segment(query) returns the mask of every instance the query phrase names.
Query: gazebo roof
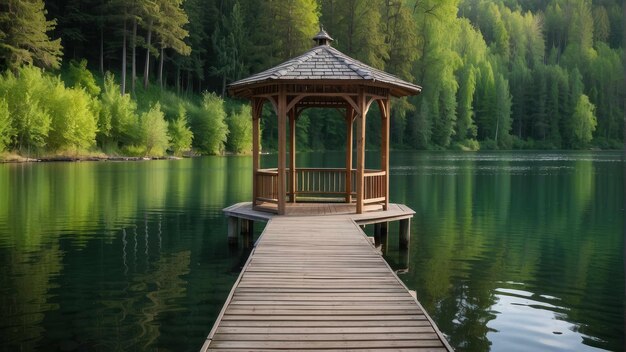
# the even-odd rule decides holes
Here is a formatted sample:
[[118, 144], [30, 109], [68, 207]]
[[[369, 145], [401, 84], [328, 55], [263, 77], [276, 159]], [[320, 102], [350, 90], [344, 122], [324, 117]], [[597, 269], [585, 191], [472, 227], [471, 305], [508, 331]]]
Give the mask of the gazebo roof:
[[[393, 75], [369, 66], [343, 53], [329, 45], [327, 40], [299, 56], [286, 61], [272, 68], [232, 83], [227, 87], [232, 96], [248, 97], [251, 93], [249, 88], [270, 84], [285, 83], [308, 84], [306, 83], [361, 84], [386, 87], [390, 89], [390, 94], [397, 97], [420, 94], [421, 90], [420, 86], [405, 81]], [[318, 40], [321, 33], [331, 39], [325, 31], [321, 30], [314, 40]]]

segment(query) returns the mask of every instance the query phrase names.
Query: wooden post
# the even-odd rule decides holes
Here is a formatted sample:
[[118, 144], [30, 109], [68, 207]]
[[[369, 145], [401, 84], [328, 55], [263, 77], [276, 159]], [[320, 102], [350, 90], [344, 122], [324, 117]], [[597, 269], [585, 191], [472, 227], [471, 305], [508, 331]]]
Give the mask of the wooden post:
[[356, 214], [363, 214], [364, 200], [364, 191], [365, 149], [365, 145], [366, 113], [367, 115], [364, 90], [360, 87], [357, 103], [359, 110], [359, 115], [357, 119], [357, 166], [356, 164], [357, 177], [356, 181], [357, 185], [356, 194], [357, 198], [356, 203]]
[[410, 240], [410, 218], [408, 219], [404, 219], [399, 221], [399, 245], [400, 249], [407, 249], [409, 248]]
[[346, 191], [346, 195], [345, 197], [346, 203], [351, 203], [352, 199], [352, 170], [353, 158], [352, 160], [353, 152], [353, 132], [354, 110], [350, 105], [346, 110], [346, 175], [345, 179]]
[[381, 223], [375, 223], [374, 226], [374, 233], [375, 247], [376, 247], [380, 246], [381, 242]]
[[285, 87], [281, 85], [278, 97], [278, 167], [277, 184], [278, 190], [277, 194], [278, 198], [278, 210], [277, 208], [278, 215], [284, 215], [286, 208], [286, 145], [286, 123], [287, 117], [286, 104], [286, 98]]
[[258, 196], [257, 173], [260, 167], [259, 158], [259, 136], [260, 130], [259, 125], [261, 112], [263, 104], [261, 98], [252, 98], [252, 131], [253, 137], [252, 160], [252, 172], [253, 176], [252, 185], [252, 207], [256, 206], [256, 201]]
[[296, 200], [296, 175], [297, 177], [296, 170], [296, 123], [295, 106], [289, 113], [290, 140], [290, 174], [289, 172], [290, 180], [290, 191], [289, 189], [290, 197], [290, 201], [295, 204]]
[[238, 218], [229, 215], [228, 220], [228, 241], [229, 245], [236, 245], [238, 241]]
[[239, 219], [239, 230], [241, 237], [242, 235], [244, 245], [246, 248], [250, 248], [253, 244], [253, 222], [252, 220], [244, 219]]
[[381, 250], [385, 254], [388, 248], [388, 222], [383, 222], [379, 224], [380, 226], [380, 242], [382, 247]]
[[384, 100], [379, 100], [378, 102], [381, 112], [381, 170], [385, 172], [384, 181], [384, 194], [385, 198], [383, 206], [383, 210], [387, 210], [389, 205], [389, 130], [390, 122], [389, 99]]

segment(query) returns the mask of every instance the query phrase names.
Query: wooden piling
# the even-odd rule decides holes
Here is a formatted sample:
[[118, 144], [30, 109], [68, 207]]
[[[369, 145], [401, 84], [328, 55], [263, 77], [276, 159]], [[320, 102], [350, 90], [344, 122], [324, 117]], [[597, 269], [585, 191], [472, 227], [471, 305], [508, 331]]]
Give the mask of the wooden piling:
[[410, 219], [404, 219], [399, 221], [399, 248], [402, 249], [407, 249], [409, 248], [410, 240]]

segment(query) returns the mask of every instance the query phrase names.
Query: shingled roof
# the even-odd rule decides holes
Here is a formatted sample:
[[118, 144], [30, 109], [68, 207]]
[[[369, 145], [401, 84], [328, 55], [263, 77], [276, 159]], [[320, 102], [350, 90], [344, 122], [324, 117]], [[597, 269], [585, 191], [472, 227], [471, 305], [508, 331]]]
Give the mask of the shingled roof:
[[[306, 83], [306, 81], [326, 81], [338, 83], [358, 83], [380, 85], [390, 88], [390, 94], [397, 97], [411, 95], [418, 95], [421, 91], [421, 87], [412, 83], [407, 82], [395, 76], [367, 65], [350, 57], [329, 45], [328, 40], [301, 55], [269, 69], [232, 83], [228, 87], [230, 94], [234, 96], [242, 96], [249, 87], [265, 83]], [[317, 40], [323, 30], [313, 40]], [[330, 36], [324, 31], [325, 35], [331, 40]]]

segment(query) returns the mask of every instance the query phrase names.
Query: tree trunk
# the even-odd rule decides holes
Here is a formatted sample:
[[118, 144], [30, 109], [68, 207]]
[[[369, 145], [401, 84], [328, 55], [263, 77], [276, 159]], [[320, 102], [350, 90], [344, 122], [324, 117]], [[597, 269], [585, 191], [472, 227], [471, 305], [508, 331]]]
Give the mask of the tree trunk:
[[152, 30], [152, 22], [150, 21], [148, 28], [147, 38], [146, 55], [144, 70], [144, 79], [143, 86], [144, 84], [144, 89], [147, 89], [149, 81], [149, 73], [150, 51], [151, 42]]
[[163, 89], [163, 75], [164, 55], [164, 48], [162, 44], [161, 46], [160, 58], [159, 67], [159, 71], [158, 78], [159, 84], [161, 89]]
[[101, 75], [102, 74], [104, 74], [104, 52], [103, 54], [104, 49], [103, 40], [104, 42], [103, 36], [104, 38], [103, 31], [103, 27], [101, 24], [100, 31], [100, 60], [99, 65]]
[[226, 86], [226, 78], [224, 74], [222, 77], [222, 90], [221, 94], [222, 98], [225, 96]]
[[497, 116], [496, 125], [495, 138], [495, 142], [497, 146], [498, 140], [499, 124], [500, 116]]
[[122, 59], [122, 63], [121, 84], [121, 94], [123, 95], [125, 94], [126, 84], [126, 58], [127, 54], [126, 49], [126, 21], [124, 18], [123, 33], [123, 38]]
[[180, 66], [177, 66], [176, 75], [176, 86], [177, 94], [180, 95], [180, 81], [181, 77], [180, 72]]
[[133, 93], [135, 92], [136, 76], [136, 45], [137, 23], [137, 19], [135, 18], [133, 19], [133, 23], [132, 46], [132, 72], [131, 85], [131, 89]]

